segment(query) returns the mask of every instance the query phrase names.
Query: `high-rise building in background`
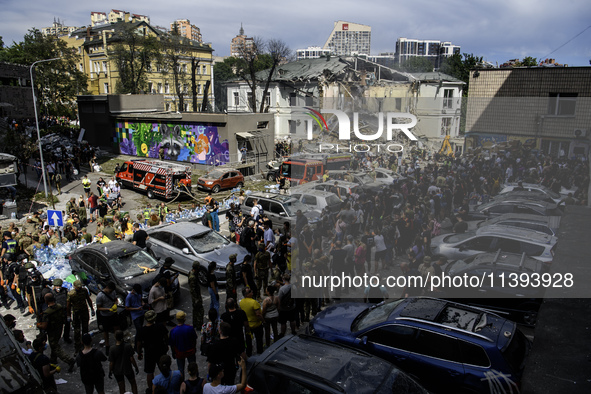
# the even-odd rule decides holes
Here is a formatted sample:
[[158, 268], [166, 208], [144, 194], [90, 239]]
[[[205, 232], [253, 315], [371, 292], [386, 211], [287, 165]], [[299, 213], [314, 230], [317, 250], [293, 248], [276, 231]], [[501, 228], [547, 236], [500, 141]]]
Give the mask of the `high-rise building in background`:
[[337, 55], [342, 56], [349, 56], [361, 54], [369, 55], [371, 46], [371, 26], [342, 21], [336, 21], [333, 30], [323, 47], [323, 49], [328, 50]]
[[409, 39], [401, 37], [397, 39], [395, 56], [398, 64], [403, 64], [409, 59], [413, 57], [423, 57], [432, 61], [435, 68], [439, 68], [445, 59], [445, 58], [450, 57], [457, 53], [460, 54], [460, 46], [454, 45], [450, 42], [444, 42], [437, 40], [429, 40]]
[[244, 30], [241, 23], [241, 27], [238, 35], [233, 38], [231, 42], [231, 48], [230, 55], [235, 57], [239, 57], [245, 48], [247, 50], [253, 47], [254, 43], [254, 39], [252, 37], [248, 37], [244, 34]]
[[324, 49], [320, 47], [309, 47], [305, 49], [300, 49], [296, 50], [296, 60], [305, 59], [318, 58], [332, 54], [330, 49]]
[[198, 42], [202, 42], [202, 35], [199, 28], [195, 25], [192, 25], [188, 19], [180, 19], [171, 23], [170, 28], [172, 32], [174, 30], [174, 26], [176, 23], [179, 35]]
[[119, 22], [139, 22], [143, 21], [150, 25], [150, 19], [148, 16], [137, 14], [132, 14], [126, 11], [112, 9], [108, 14], [104, 12], [91, 12], [91, 26], [98, 26], [108, 24], [113, 24]]

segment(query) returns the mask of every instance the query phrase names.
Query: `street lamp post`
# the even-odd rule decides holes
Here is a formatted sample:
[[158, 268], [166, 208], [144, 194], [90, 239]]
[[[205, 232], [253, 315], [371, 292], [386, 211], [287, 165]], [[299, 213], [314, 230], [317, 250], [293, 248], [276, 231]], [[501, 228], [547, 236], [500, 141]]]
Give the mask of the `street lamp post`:
[[39, 63], [53, 61], [61, 59], [59, 56], [58, 58], [46, 59], [37, 61], [32, 63], [30, 67], [30, 73], [32, 89], [33, 100], [38, 140], [40, 158], [42, 173], [44, 184], [44, 190], [46, 199], [49, 198], [47, 187], [46, 170], [44, 163], [42, 148], [40, 137], [40, 133], [38, 117], [36, 103], [35, 88], [33, 74], [33, 69], [35, 65]]

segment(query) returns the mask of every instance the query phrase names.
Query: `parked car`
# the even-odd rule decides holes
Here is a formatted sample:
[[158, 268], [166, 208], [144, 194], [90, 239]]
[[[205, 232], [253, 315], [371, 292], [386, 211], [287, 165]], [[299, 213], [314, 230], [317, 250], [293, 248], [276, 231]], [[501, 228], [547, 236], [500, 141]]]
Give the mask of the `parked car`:
[[198, 188], [210, 191], [216, 193], [223, 189], [230, 189], [238, 187], [241, 188], [244, 184], [244, 176], [237, 170], [232, 170], [216, 169], [209, 172], [205, 175], [199, 178], [197, 184]]
[[326, 182], [316, 181], [309, 182], [298, 186], [298, 188], [307, 189], [311, 189], [330, 192], [334, 193], [342, 199], [346, 196], [352, 194], [359, 194], [361, 190], [357, 184], [349, 182], [338, 180], [336, 186], [334, 181], [330, 181]]
[[351, 178], [353, 183], [357, 184], [361, 189], [368, 190], [375, 192], [378, 192], [384, 188], [384, 184], [373, 179], [368, 173], [360, 171], [355, 172], [346, 170], [332, 170], [328, 172], [331, 178], [331, 182], [335, 180], [340, 182], [339, 177], [346, 181], [345, 175]]
[[211, 261], [215, 261], [217, 265], [215, 273], [218, 283], [225, 284], [226, 278], [226, 267], [229, 261], [229, 256], [237, 253], [237, 260], [235, 264], [236, 276], [240, 279], [240, 269], [243, 259], [248, 253], [245, 248], [234, 243], [210, 228], [194, 222], [180, 222], [173, 224], [168, 224], [151, 227], [146, 230], [149, 236], [147, 246], [150, 252], [154, 257], [161, 258], [172, 257], [175, 261], [171, 268], [186, 275], [191, 271], [193, 262], [199, 261], [201, 265], [198, 275], [199, 281], [203, 286], [207, 286], [207, 266]]
[[563, 212], [558, 208], [557, 204], [539, 201], [516, 199], [501, 199], [499, 200], [494, 200], [484, 204], [474, 207], [467, 215], [467, 220], [483, 220], [492, 217], [508, 213], [530, 214], [544, 216], [562, 216]]
[[[545, 292], [543, 287], [526, 286], [522, 287], [512, 287], [507, 284], [515, 278], [519, 278], [523, 275], [527, 275], [533, 278], [532, 274], [537, 274], [540, 279], [544, 273], [548, 273], [550, 264], [546, 264], [524, 254], [504, 253], [498, 251], [494, 253], [482, 253], [465, 259], [449, 262], [445, 267], [444, 272], [450, 276], [486, 277], [482, 286], [476, 287], [449, 287], [439, 288], [442, 293], [441, 298], [451, 298], [455, 301], [483, 308], [524, 324], [531, 326], [535, 325], [539, 309]], [[495, 283], [491, 283], [490, 278], [494, 278]]]
[[375, 393], [391, 394], [396, 393], [428, 393], [419, 384], [392, 364], [375, 356], [359, 350], [310, 336], [300, 335], [285, 337], [275, 343], [262, 354], [248, 358], [246, 393], [272, 394], [279, 393], [291, 394], [300, 393], [320, 394], [327, 393], [350, 393], [354, 394]]
[[[560, 201], [556, 201], [547, 194], [541, 191], [535, 190], [527, 191], [529, 190], [514, 190], [509, 192], [497, 195], [492, 199], [496, 201], [501, 200], [509, 200], [513, 201], [518, 200], [528, 200], [539, 201], [543, 202], [559, 204], [560, 206]], [[564, 202], [561, 203], [564, 205]]]
[[321, 212], [323, 209], [327, 208], [332, 212], [338, 212], [342, 205], [343, 201], [333, 193], [329, 192], [311, 189], [305, 190], [298, 187], [291, 189], [291, 197], [296, 199], [306, 205], [311, 209]]
[[389, 185], [398, 183], [398, 182], [406, 180], [406, 177], [402, 176], [391, 170], [383, 168], [377, 168], [374, 170], [376, 175], [375, 177], [375, 181]]
[[[93, 243], [77, 249], [68, 255], [69, 262], [73, 273], [77, 274], [92, 293], [97, 294], [105, 287], [108, 282], [113, 281], [116, 285], [117, 296], [123, 305], [126, 296], [136, 283], [141, 285], [144, 298], [147, 299], [153, 281], [162, 265], [151, 255], [143, 249], [128, 242], [116, 240], [102, 244]], [[173, 282], [173, 292], [175, 299], [175, 304], [179, 300], [180, 294], [178, 279]]]
[[541, 232], [515, 227], [496, 225], [492, 225], [464, 233], [441, 235], [433, 238], [431, 242], [432, 255], [442, 255], [451, 260], [463, 259], [479, 253], [500, 251], [511, 253], [523, 253], [543, 262], [548, 262], [552, 261], [557, 238]]
[[417, 297], [395, 300], [375, 305], [363, 303], [342, 303], [327, 308], [321, 312], [310, 322], [309, 331], [314, 336], [355, 347], [390, 361], [402, 370], [415, 378], [425, 388], [436, 393], [477, 392], [489, 392], [491, 379], [495, 379], [495, 388], [501, 392], [517, 392], [523, 372], [525, 361], [530, 349], [530, 343], [514, 322], [480, 309], [436, 298]]
[[499, 193], [499, 196], [509, 192], [521, 190], [524, 191], [533, 191], [545, 194], [549, 197], [556, 203], [560, 203], [564, 196], [561, 195], [544, 186], [538, 184], [526, 183], [522, 183], [521, 187], [516, 183], [506, 183]]
[[281, 162], [274, 160], [267, 163], [264, 170], [261, 170], [261, 174], [263, 178], [269, 181], [274, 182], [276, 181], [280, 174], [279, 172], [281, 166]]
[[281, 228], [286, 221], [295, 221], [297, 212], [300, 209], [309, 222], [314, 222], [319, 218], [320, 213], [311, 209], [303, 203], [289, 195], [271, 195], [263, 193], [251, 193], [245, 200], [241, 206], [241, 210], [244, 215], [249, 215], [254, 204], [254, 199], [258, 199], [258, 203], [263, 209], [264, 214], [272, 221], [274, 228]]
[[545, 216], [526, 214], [519, 214], [509, 213], [494, 217], [488, 219], [477, 223], [477, 228], [479, 228], [494, 225], [499, 225], [523, 228], [545, 233], [556, 237], [561, 218], [560, 216]]

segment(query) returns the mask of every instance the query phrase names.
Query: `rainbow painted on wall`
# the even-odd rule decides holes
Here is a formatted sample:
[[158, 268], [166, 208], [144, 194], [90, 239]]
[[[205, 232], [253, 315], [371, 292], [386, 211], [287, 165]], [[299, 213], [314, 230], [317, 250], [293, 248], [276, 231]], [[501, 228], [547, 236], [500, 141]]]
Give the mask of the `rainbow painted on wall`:
[[163, 152], [163, 159], [201, 164], [218, 165], [229, 163], [229, 145], [228, 140], [220, 141], [217, 127], [204, 124], [175, 124], [118, 122], [116, 126], [116, 134], [113, 141], [118, 144], [120, 153], [123, 154], [141, 157], [159, 158], [161, 147]]

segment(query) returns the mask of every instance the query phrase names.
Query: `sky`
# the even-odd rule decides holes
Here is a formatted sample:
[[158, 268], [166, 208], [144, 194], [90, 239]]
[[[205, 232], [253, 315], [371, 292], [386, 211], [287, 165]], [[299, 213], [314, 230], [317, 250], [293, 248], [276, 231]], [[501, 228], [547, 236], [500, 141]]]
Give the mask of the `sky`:
[[399, 0], [314, 0], [287, 1], [283, 0], [220, 1], [178, 0], [170, 2], [160, 0], [120, 1], [103, 0], [92, 6], [90, 2], [67, 0], [0, 0], [0, 34], [6, 46], [21, 41], [29, 29], [50, 26], [57, 17], [67, 26], [90, 26], [90, 11], [107, 12], [116, 9], [149, 16], [153, 25], [170, 27], [170, 23], [177, 19], [188, 19], [201, 30], [204, 42], [212, 43], [215, 56], [229, 56], [231, 38], [237, 35], [242, 23], [246, 36], [283, 39], [292, 50], [323, 45], [333, 28], [334, 22], [340, 20], [368, 25], [372, 27], [371, 54], [376, 55], [382, 52], [394, 52], [396, 39], [400, 37], [448, 41], [461, 46], [461, 52], [482, 56], [489, 62], [501, 64], [508, 60], [530, 56], [540, 59], [553, 58], [570, 66], [590, 66], [591, 56], [591, 2], [587, 0], [499, 0], [416, 0], [403, 2]]

